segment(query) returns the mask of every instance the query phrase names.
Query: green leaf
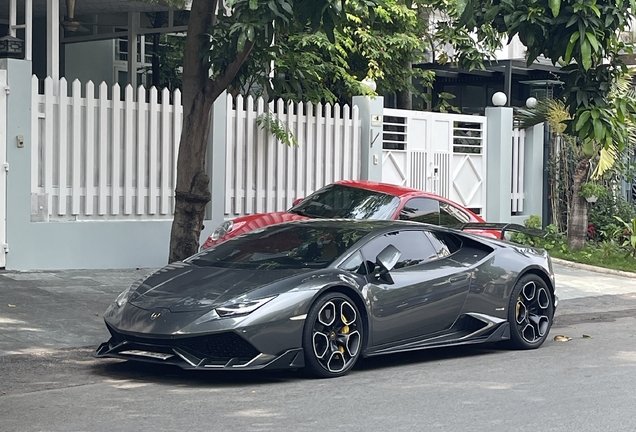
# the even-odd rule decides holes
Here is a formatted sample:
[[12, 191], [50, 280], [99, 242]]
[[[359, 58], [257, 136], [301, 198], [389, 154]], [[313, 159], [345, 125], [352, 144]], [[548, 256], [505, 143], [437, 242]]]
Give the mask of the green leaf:
[[282, 8], [290, 15], [294, 14], [293, 13], [293, 10], [290, 4], [286, 1], [279, 1], [279, 4], [280, 2]]
[[245, 46], [246, 41], [247, 39], [246, 34], [242, 32], [239, 36], [238, 38], [237, 45], [237, 52], [242, 52]]
[[469, 0], [457, 0], [457, 15], [461, 17], [463, 14], [469, 2]]
[[599, 50], [599, 44], [594, 34], [590, 32], [586, 32], [586, 36], [589, 41], [595, 52], [598, 52]]
[[605, 131], [602, 123], [600, 119], [593, 119], [594, 133], [594, 138], [598, 141], [602, 141], [603, 138], [605, 134]]
[[593, 141], [590, 139], [586, 139], [584, 142], [583, 147], [582, 149], [584, 154], [589, 156], [593, 154], [594, 152], [594, 148]]
[[549, 6], [551, 10], [553, 15], [555, 18], [558, 17], [560, 10], [561, 4], [561, 0], [549, 0]]
[[249, 0], [249, 9], [254, 10], [256, 10], [258, 7], [258, 1], [256, 0]]
[[582, 65], [584, 70], [588, 70], [592, 67], [591, 48], [590, 44], [587, 39], [583, 38], [580, 45], [581, 51], [581, 55]]

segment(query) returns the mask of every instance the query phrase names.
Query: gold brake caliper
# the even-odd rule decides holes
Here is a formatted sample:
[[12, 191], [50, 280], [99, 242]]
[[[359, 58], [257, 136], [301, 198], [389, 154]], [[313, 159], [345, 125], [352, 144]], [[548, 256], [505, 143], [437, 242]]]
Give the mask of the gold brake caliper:
[[[350, 330], [348, 325], [345, 325], [340, 331], [341, 334], [348, 334]], [[342, 355], [343, 354], [345, 353], [345, 349], [344, 346], [339, 345], [338, 348]], [[344, 322], [344, 319], [343, 320]]]
[[521, 297], [519, 296], [517, 300], [516, 309], [516, 318], [518, 321], [519, 317], [520, 309], [520, 305]]

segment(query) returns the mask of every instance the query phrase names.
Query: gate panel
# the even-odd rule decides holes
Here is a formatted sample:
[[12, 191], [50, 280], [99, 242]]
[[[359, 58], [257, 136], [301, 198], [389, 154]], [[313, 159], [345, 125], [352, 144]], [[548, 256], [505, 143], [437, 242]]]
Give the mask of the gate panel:
[[479, 213], [483, 213], [485, 205], [485, 180], [486, 174], [485, 155], [486, 117], [391, 109], [384, 109], [382, 181], [389, 183], [398, 184], [434, 193], [450, 199]]

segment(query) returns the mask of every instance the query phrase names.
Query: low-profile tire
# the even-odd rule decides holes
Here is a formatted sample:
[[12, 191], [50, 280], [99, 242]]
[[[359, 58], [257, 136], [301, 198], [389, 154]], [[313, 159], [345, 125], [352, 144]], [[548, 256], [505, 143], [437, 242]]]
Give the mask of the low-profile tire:
[[338, 292], [330, 292], [321, 296], [314, 302], [307, 315], [303, 332], [303, 347], [307, 372], [313, 376], [323, 378], [330, 378], [344, 375], [356, 364], [362, 350], [363, 338], [365, 329], [362, 317], [355, 303], [347, 296]]
[[535, 274], [527, 274], [517, 282], [511, 294], [508, 311], [508, 318], [510, 325], [510, 338], [508, 346], [513, 349], [535, 349], [541, 346], [547, 338], [549, 332], [553, 322], [554, 309], [553, 295], [544, 280]]

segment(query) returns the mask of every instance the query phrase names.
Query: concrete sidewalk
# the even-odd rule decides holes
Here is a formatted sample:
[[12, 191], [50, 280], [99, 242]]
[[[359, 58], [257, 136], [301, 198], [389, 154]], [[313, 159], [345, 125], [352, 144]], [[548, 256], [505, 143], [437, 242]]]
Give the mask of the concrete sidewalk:
[[[125, 270], [81, 270], [20, 272], [0, 271], [0, 356], [14, 354], [24, 354], [56, 349], [88, 346], [95, 347], [100, 343], [107, 340], [109, 336], [102, 319], [102, 314], [117, 295], [137, 279], [150, 273], [152, 269], [129, 269]], [[556, 313], [578, 313], [580, 303], [576, 299], [598, 299], [599, 311], [620, 307], [627, 308], [625, 302], [636, 305], [636, 278], [632, 278], [555, 265], [557, 294], [562, 301]]]
[[103, 323], [102, 315], [117, 295], [137, 279], [150, 273], [152, 269], [130, 269], [126, 270], [81, 270], [20, 272], [0, 271], [0, 355], [31, 353], [43, 350], [96, 345], [108, 339], [109, 335]]

